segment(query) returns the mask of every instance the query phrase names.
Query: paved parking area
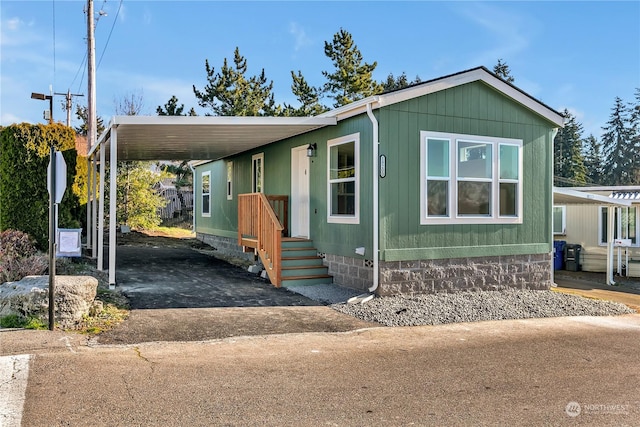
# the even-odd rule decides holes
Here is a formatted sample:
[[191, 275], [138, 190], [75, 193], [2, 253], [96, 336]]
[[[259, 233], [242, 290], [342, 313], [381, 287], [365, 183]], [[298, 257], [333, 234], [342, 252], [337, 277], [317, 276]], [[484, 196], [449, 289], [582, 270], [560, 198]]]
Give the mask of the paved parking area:
[[185, 247], [119, 246], [117, 250], [117, 260], [116, 279], [119, 289], [129, 298], [132, 310], [129, 318], [115, 329], [100, 334], [97, 338], [98, 344], [129, 344], [160, 341], [202, 341], [230, 337], [309, 332], [341, 332], [380, 325], [366, 322], [338, 312], [321, 303], [283, 288], [275, 288], [267, 281], [241, 268], [216, 258]]
[[116, 282], [121, 291], [129, 297], [132, 309], [200, 308], [225, 307], [311, 306], [320, 304], [310, 299], [282, 288], [275, 288], [270, 283], [256, 275], [222, 260], [185, 247], [118, 246], [116, 264]]

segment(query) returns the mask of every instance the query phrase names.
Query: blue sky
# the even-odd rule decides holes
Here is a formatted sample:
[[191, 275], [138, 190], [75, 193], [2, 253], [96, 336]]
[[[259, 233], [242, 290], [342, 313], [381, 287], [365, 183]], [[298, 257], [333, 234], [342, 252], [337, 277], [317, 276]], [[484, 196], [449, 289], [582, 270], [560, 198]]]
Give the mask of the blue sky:
[[[155, 115], [156, 108], [175, 94], [187, 109], [194, 106], [199, 114], [204, 114], [193, 95], [192, 84], [201, 90], [206, 83], [205, 58], [218, 70], [225, 57], [231, 59], [236, 45], [248, 61], [249, 75], [258, 74], [263, 67], [269, 80], [273, 80], [276, 103], [293, 103], [290, 72], [300, 70], [311, 85], [323, 84], [322, 70], [332, 71], [332, 64], [324, 54], [324, 45], [341, 27], [351, 33], [366, 62], [378, 61], [373, 77], [382, 81], [389, 73], [431, 79], [482, 65], [491, 69], [500, 57], [509, 64], [517, 86], [557, 110], [569, 109], [585, 127], [585, 136], [592, 132], [599, 138], [616, 96], [632, 102], [635, 89], [640, 87], [640, 1], [611, 2], [545, 1], [534, 2], [400, 1], [319, 2], [260, 2], [95, 0], [95, 13], [102, 9], [108, 14], [99, 18], [96, 28], [97, 86], [97, 113], [107, 121], [115, 112], [116, 102], [131, 93], [143, 97], [143, 114]], [[87, 1], [0, 1], [0, 125], [20, 122], [43, 123], [42, 110], [49, 108], [45, 102], [30, 99], [31, 92], [68, 92], [85, 94], [73, 101], [86, 104], [86, 18], [83, 11]], [[63, 96], [55, 96], [54, 119], [64, 121]]]

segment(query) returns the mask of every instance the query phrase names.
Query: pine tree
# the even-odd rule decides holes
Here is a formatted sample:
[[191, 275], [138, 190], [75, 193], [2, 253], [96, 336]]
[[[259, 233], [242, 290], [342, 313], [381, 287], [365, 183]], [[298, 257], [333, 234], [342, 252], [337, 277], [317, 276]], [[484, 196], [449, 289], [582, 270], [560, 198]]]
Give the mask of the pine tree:
[[582, 152], [582, 126], [570, 112], [565, 109], [563, 114], [568, 120], [564, 128], [560, 129], [554, 140], [554, 174], [560, 181], [574, 186], [585, 185], [587, 177], [587, 171], [584, 164], [584, 160]]
[[[164, 107], [160, 106], [157, 107], [156, 111], [159, 116], [184, 116], [188, 114], [183, 114], [184, 108], [184, 104], [180, 104], [178, 107], [178, 98], [174, 95], [165, 103]], [[195, 111], [192, 107], [187, 116], [197, 116]]]
[[234, 52], [233, 65], [229, 65], [227, 58], [224, 58], [223, 64], [219, 72], [215, 73], [215, 68], [210, 66], [209, 61], [205, 59], [205, 67], [207, 75], [207, 84], [202, 91], [197, 90], [194, 84], [193, 90], [200, 106], [210, 109], [213, 115], [224, 116], [262, 116], [277, 115], [281, 113], [282, 108], [275, 105], [273, 93], [273, 81], [268, 82], [263, 68], [259, 75], [247, 77], [247, 61], [240, 53], [237, 46]]
[[309, 85], [300, 70], [297, 74], [291, 71], [292, 83], [291, 88], [292, 92], [296, 97], [300, 104], [298, 108], [285, 104], [285, 108], [284, 115], [298, 117], [315, 116], [329, 110], [320, 103], [321, 89]]
[[606, 183], [610, 185], [631, 185], [635, 183], [637, 164], [636, 160], [638, 147], [634, 147], [632, 137], [632, 131], [628, 108], [626, 107], [621, 98], [616, 97], [610, 118], [603, 130], [602, 141], [605, 160], [604, 166]]
[[515, 79], [511, 76], [509, 67], [505, 61], [504, 63], [502, 59], [498, 59], [498, 63], [493, 67], [493, 72], [498, 76], [504, 80], [509, 83], [513, 83]]
[[587, 182], [598, 185], [603, 185], [603, 168], [602, 146], [593, 134], [592, 134], [584, 140], [584, 163], [587, 173]]
[[633, 178], [635, 183], [640, 183], [640, 88], [636, 88], [635, 97], [635, 102], [630, 103], [629, 107], [630, 113], [630, 121], [631, 143], [635, 150], [634, 163], [634, 174]]
[[[76, 110], [76, 116], [81, 122], [80, 126], [74, 128], [77, 134], [83, 136], [87, 136], [88, 132], [88, 107], [84, 106], [77, 105]], [[98, 137], [105, 129], [104, 123], [102, 118], [98, 116], [96, 120], [97, 124], [97, 133]]]
[[419, 75], [413, 81], [409, 81], [404, 71], [400, 76], [396, 77], [391, 73], [387, 76], [387, 79], [381, 83], [384, 92], [401, 89], [421, 82]]
[[325, 42], [324, 48], [326, 56], [331, 59], [335, 68], [334, 72], [323, 71], [322, 73], [328, 80], [324, 85], [324, 90], [330, 98], [335, 100], [334, 107], [339, 107], [350, 103], [382, 92], [382, 85], [373, 80], [372, 73], [377, 66], [377, 62], [363, 64], [363, 57], [353, 40], [352, 35], [343, 28], [334, 35], [332, 43]]

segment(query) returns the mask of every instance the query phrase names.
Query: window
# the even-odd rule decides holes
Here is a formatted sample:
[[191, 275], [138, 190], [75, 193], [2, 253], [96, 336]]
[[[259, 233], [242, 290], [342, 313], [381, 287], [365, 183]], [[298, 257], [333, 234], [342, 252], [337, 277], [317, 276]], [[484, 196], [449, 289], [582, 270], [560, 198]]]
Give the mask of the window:
[[566, 235], [566, 206], [553, 206], [553, 235]]
[[252, 156], [252, 193], [264, 193], [263, 181], [264, 177], [263, 171], [264, 167], [264, 153], [260, 153]]
[[328, 163], [327, 167], [328, 173], [328, 223], [340, 223], [359, 224], [359, 134], [353, 134], [347, 136], [327, 141], [328, 153]]
[[210, 217], [211, 213], [211, 205], [210, 182], [210, 171], [202, 172], [201, 179], [202, 186], [201, 188], [202, 206], [201, 208], [203, 217]]
[[421, 131], [421, 224], [484, 223], [522, 223], [522, 140]]
[[234, 162], [231, 161], [227, 162], [227, 183], [226, 188], [227, 196], [227, 200], [232, 200], [233, 198], [233, 167], [233, 163]]
[[[637, 237], [639, 232], [636, 207], [618, 207], [614, 209], [614, 234], [613, 239], [631, 239], [632, 246], [639, 246]], [[606, 245], [608, 241], [608, 207], [602, 205], [599, 209], [599, 245]]]

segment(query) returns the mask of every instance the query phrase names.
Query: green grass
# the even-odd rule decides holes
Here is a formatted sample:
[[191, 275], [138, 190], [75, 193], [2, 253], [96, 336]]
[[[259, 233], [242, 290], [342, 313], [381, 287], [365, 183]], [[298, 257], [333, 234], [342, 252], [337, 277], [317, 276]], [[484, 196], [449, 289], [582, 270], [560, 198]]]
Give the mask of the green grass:
[[15, 315], [10, 315], [0, 318], [0, 327], [7, 328], [20, 328], [25, 329], [44, 330], [48, 328], [48, 325], [41, 320], [35, 317], [31, 317], [27, 318], [13, 314]]
[[170, 237], [183, 238], [194, 238], [196, 234], [192, 231], [187, 229], [175, 227], [158, 227], [149, 231], [158, 231], [163, 233]]

